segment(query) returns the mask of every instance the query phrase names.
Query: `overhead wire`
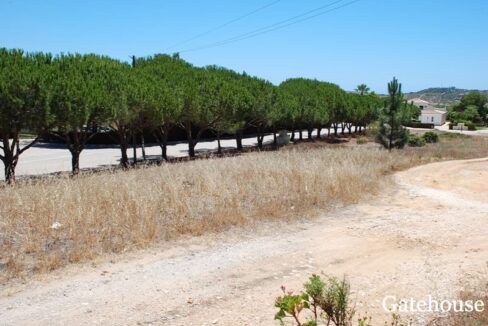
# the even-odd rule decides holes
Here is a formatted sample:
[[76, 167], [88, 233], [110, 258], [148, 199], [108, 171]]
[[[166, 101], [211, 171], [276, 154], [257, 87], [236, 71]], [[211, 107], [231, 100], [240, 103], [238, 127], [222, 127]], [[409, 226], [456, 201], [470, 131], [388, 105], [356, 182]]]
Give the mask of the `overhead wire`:
[[205, 31], [187, 39], [169, 46], [166, 50], [168, 50], [188, 43], [195, 40], [212, 33], [230, 25], [246, 18], [261, 11], [270, 7], [282, 1], [283, 0], [275, 0], [265, 5], [244, 14], [235, 18], [215, 27]]
[[351, 5], [362, 0], [353, 0], [324, 11], [319, 11], [338, 4], [346, 0], [337, 0], [327, 4], [316, 8], [295, 16], [249, 32], [238, 35], [234, 37], [192, 48], [184, 49], [178, 52], [180, 53], [196, 51], [224, 45], [255, 37], [274, 31], [318, 17], [328, 13]]

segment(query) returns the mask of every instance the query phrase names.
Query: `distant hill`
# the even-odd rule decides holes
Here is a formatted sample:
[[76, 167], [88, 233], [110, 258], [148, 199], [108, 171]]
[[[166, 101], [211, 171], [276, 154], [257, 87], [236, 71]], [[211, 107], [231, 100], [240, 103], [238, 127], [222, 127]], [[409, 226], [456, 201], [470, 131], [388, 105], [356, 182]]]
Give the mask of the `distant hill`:
[[[442, 104], [447, 105], [451, 104], [456, 101], [461, 99], [462, 96], [469, 92], [474, 90], [459, 89], [454, 87], [450, 87], [448, 88], [430, 88], [416, 92], [408, 93], [404, 95], [409, 99], [420, 99], [424, 100], [433, 104]], [[483, 90], [482, 93], [488, 95], [488, 90]]]

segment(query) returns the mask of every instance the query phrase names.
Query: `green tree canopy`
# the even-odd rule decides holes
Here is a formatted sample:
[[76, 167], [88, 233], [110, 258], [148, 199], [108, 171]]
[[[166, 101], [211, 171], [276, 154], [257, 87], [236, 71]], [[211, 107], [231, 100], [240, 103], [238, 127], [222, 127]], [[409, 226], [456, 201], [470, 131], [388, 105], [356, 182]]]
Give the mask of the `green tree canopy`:
[[185, 101], [185, 93], [188, 81], [184, 78], [189, 78], [192, 67], [177, 56], [171, 56], [158, 54], [153, 57], [138, 59], [134, 73], [138, 76], [139, 89], [144, 89], [138, 93], [145, 95], [139, 97], [139, 102], [147, 121], [146, 127], [153, 131], [161, 149], [163, 159], [167, 160], [167, 143], [169, 134], [174, 127], [178, 124], [182, 117]]
[[[0, 53], [0, 159], [4, 163], [5, 179], [9, 184], [15, 181], [15, 169], [21, 154], [36, 143], [39, 137], [48, 127], [52, 119], [49, 104], [49, 91], [51, 55], [38, 53], [27, 54], [20, 50], [8, 50], [1, 47]], [[21, 143], [19, 135], [23, 132], [30, 132], [35, 138]]]
[[[473, 107], [477, 109], [480, 118], [485, 121], [488, 120], [487, 113], [488, 115], [488, 109], [487, 105], [488, 101], [488, 97], [484, 94], [480, 92], [475, 91], [467, 94], [462, 97], [458, 105], [455, 106], [455, 111], [462, 112], [468, 109], [469, 107]], [[478, 122], [473, 120], [469, 120], [473, 122]], [[468, 114], [471, 115], [473, 114]], [[473, 117], [476, 118], [478, 117]]]
[[357, 86], [356, 91], [358, 93], [361, 95], [364, 95], [369, 93], [370, 89], [366, 84], [361, 84]]
[[89, 139], [95, 135], [96, 127], [107, 122], [111, 112], [109, 107], [112, 96], [106, 91], [114, 86], [107, 81], [107, 73], [115, 62], [110, 58], [91, 55], [68, 54], [59, 56], [54, 59], [54, 77], [52, 85], [52, 99], [51, 104], [55, 117], [55, 127], [54, 132], [65, 141], [72, 156], [72, 172], [76, 175], [79, 171], [79, 157]]

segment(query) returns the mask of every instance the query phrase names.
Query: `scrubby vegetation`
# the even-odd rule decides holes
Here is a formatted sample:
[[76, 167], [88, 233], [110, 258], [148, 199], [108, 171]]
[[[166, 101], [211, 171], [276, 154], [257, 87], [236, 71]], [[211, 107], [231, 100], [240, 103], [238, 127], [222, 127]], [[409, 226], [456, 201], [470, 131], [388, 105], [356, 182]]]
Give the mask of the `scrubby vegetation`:
[[426, 143], [436, 143], [439, 141], [439, 137], [437, 133], [429, 131], [429, 132], [424, 133], [422, 137], [423, 139]]
[[[344, 326], [368, 326], [379, 325], [370, 317], [357, 317], [351, 294], [351, 286], [345, 277], [341, 279], [328, 276], [312, 275], [304, 285], [303, 291], [296, 293], [287, 290], [282, 286], [282, 295], [276, 298], [275, 303], [277, 310], [275, 317], [283, 326], [287, 320], [297, 326], [314, 326], [321, 325]], [[452, 311], [447, 315], [433, 316], [426, 326], [480, 326], [488, 324], [488, 309], [484, 309], [481, 313], [477, 311], [465, 312]], [[483, 284], [480, 289], [464, 291], [460, 294], [459, 300], [475, 302], [479, 300], [488, 303], [488, 284]], [[411, 321], [403, 320], [400, 315], [393, 314], [390, 322], [382, 325], [389, 326], [403, 326], [412, 325]]]
[[463, 291], [460, 295], [460, 299], [464, 301], [471, 300], [474, 302], [480, 300], [485, 303], [485, 309], [481, 312], [474, 311], [470, 312], [452, 312], [447, 316], [443, 316], [435, 318], [429, 322], [428, 326], [477, 326], [488, 325], [488, 308], [486, 308], [486, 304], [488, 304], [488, 283], [483, 283], [476, 289], [472, 289]]
[[[318, 275], [312, 275], [307, 283], [304, 284], [304, 291], [299, 293], [287, 292], [285, 287], [282, 287], [283, 295], [278, 297], [275, 302], [275, 306], [278, 310], [274, 317], [283, 325], [286, 319], [291, 319], [293, 324], [297, 326], [315, 326], [322, 325], [345, 326], [372, 326], [372, 319], [367, 317], [360, 317], [355, 320], [355, 310], [351, 303], [351, 292], [350, 285], [346, 278], [340, 279], [333, 277], [328, 277], [324, 280]], [[406, 326], [411, 323], [402, 322], [398, 315], [393, 315], [391, 324], [386, 324], [393, 326]]]
[[414, 134], [409, 134], [408, 137], [408, 145], [411, 147], [420, 147], [425, 146], [426, 142], [423, 137], [420, 137]]

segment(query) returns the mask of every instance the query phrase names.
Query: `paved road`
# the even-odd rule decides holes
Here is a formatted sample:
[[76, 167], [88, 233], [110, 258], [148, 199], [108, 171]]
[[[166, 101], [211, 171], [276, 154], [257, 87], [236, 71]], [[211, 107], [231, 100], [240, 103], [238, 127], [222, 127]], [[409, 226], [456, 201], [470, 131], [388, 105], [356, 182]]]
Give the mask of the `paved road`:
[[[457, 133], [466, 135], [471, 136], [481, 136], [488, 137], [488, 129], [477, 130], [473, 131], [465, 130], [450, 130], [449, 127], [449, 123], [447, 123], [441, 126], [435, 126], [435, 128], [434, 129], [442, 132], [453, 133]], [[420, 131], [425, 131], [423, 132], [429, 131], [429, 129], [421, 128], [417, 128], [407, 127], [407, 129], [411, 130]]]
[[[37, 175], [71, 170], [71, 157], [69, 152], [63, 144], [59, 145], [40, 143], [31, 148], [21, 155], [16, 172], [17, 176]], [[111, 147], [89, 146], [82, 153], [80, 157], [80, 166], [82, 169], [87, 168], [95, 168], [110, 165], [115, 165], [119, 163], [120, 159], [120, 151], [118, 147]], [[168, 155], [172, 157], [184, 157], [188, 155], [186, 142], [172, 144], [168, 146]], [[217, 147], [217, 141], [203, 141], [197, 144], [196, 149], [197, 153], [201, 152], [216, 151]], [[439, 131], [461, 133], [468, 135], [483, 136], [488, 136], [488, 130], [472, 131], [462, 131], [449, 130], [447, 126], [436, 127]], [[146, 146], [146, 156], [160, 158], [161, 152], [160, 147], [156, 145], [154, 146]], [[255, 137], [243, 138], [243, 146], [257, 146], [257, 142]], [[235, 139], [225, 139], [221, 141], [223, 148], [235, 148]], [[272, 135], [267, 135], [264, 140], [266, 144], [272, 141]], [[137, 152], [138, 158], [143, 157], [140, 147]], [[328, 133], [326, 129], [322, 131], [323, 136]], [[3, 173], [0, 173], [0, 180], [4, 179]], [[129, 155], [132, 156], [132, 149], [129, 149]], [[304, 131], [304, 138], [308, 134]], [[418, 129], [424, 131], [426, 129]]]
[[[40, 143], [34, 146], [21, 155], [16, 171], [17, 176], [35, 175], [51, 173], [71, 170], [71, 155], [64, 145]], [[111, 147], [89, 146], [81, 153], [80, 160], [80, 166], [82, 169], [87, 168], [95, 168], [110, 165], [115, 165], [119, 163], [120, 159], [120, 150], [117, 146]], [[188, 155], [188, 144], [183, 142], [168, 145], [168, 155], [172, 157], [183, 157]], [[197, 144], [196, 149], [197, 153], [201, 152], [216, 151], [217, 147], [217, 141], [203, 141]], [[159, 145], [153, 146], [146, 146], [146, 154], [149, 158], [154, 157], [160, 158], [161, 152]], [[221, 141], [222, 148], [235, 148], [235, 139], [225, 139]], [[257, 142], [255, 137], [243, 138], [243, 146], [257, 146]], [[267, 143], [272, 142], [272, 135], [266, 135], [264, 141]], [[143, 157], [140, 147], [137, 152], [139, 158]], [[3, 173], [0, 173], [0, 180], [4, 179]], [[129, 155], [132, 156], [132, 149], [129, 149]], [[323, 130], [322, 134], [327, 134], [327, 130]], [[303, 137], [307, 137], [306, 131]]]
[[465, 130], [450, 130], [449, 127], [449, 123], [447, 123], [441, 126], [436, 126], [435, 129], [441, 131], [453, 133], [459, 133], [472, 136], [488, 136], [488, 129], [477, 130], [473, 131]]

